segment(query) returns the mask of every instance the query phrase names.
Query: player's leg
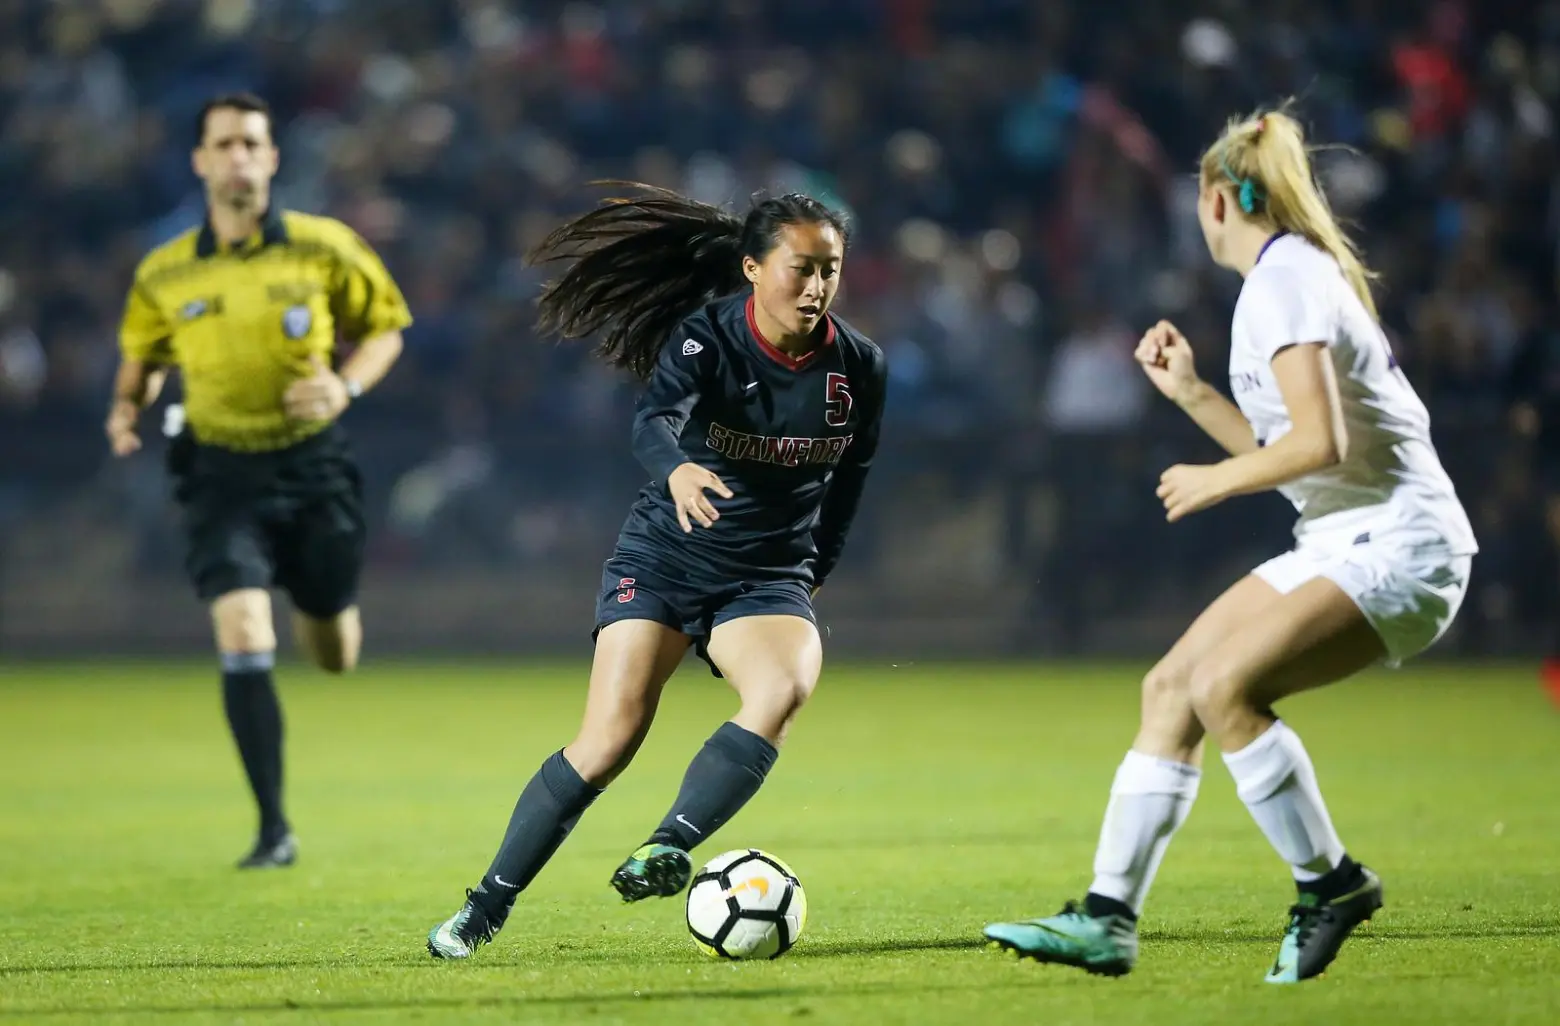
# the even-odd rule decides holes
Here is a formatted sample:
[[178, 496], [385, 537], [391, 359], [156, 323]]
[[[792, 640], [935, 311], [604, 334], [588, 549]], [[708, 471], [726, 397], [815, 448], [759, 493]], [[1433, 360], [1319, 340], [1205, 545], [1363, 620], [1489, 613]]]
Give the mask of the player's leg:
[[1225, 638], [1259, 620], [1279, 597], [1279, 592], [1257, 576], [1247, 576], [1230, 587], [1202, 613], [1141, 681], [1141, 721], [1132, 745], [1114, 775], [1094, 861], [1094, 879], [1081, 906], [1070, 902], [1058, 916], [989, 925], [985, 930], [988, 940], [1026, 956], [1112, 974], [1128, 971], [1136, 960], [1136, 922], [1172, 837], [1186, 819], [1198, 793], [1203, 732], [1191, 702], [1190, 683], [1197, 664]]
[[239, 864], [240, 868], [269, 868], [290, 865], [296, 860], [297, 846], [283, 808], [283, 720], [273, 678], [276, 643], [272, 606], [268, 590], [273, 568], [264, 534], [246, 510], [221, 501], [222, 484], [192, 476], [181, 480], [180, 498], [184, 502], [188, 545], [186, 565], [199, 597], [208, 602], [221, 669], [225, 713], [259, 811], [259, 829], [253, 849]]
[[516, 805], [502, 843], [477, 890], [490, 917], [502, 920], [517, 894], [525, 888], [570, 831], [585, 808], [626, 768], [647, 736], [665, 684], [685, 654], [689, 639], [678, 631], [653, 620], [626, 620], [606, 625], [599, 634], [583, 719], [574, 740], [547, 759], [526, 787]]
[[1382, 885], [1373, 872], [1350, 859], [1333, 826], [1309, 756], [1297, 735], [1273, 714], [1272, 706], [1289, 695], [1344, 679], [1385, 657], [1394, 664], [1432, 645], [1453, 621], [1467, 590], [1472, 558], [1438, 551], [1433, 541], [1417, 535], [1371, 539], [1367, 533], [1342, 552], [1282, 557], [1265, 567], [1267, 580], [1284, 593], [1258, 622], [1224, 640], [1199, 661], [1190, 681], [1190, 694], [1200, 722], [1217, 739], [1239, 794], [1276, 851], [1289, 863], [1300, 893], [1268, 982], [1291, 983], [1317, 976], [1330, 964], [1350, 932], [1382, 906]]
[[668, 623], [678, 616], [654, 595], [608, 584], [598, 605], [599, 629], [584, 716], [575, 739], [548, 758], [525, 786], [515, 806], [499, 848], [488, 869], [459, 911], [429, 934], [428, 950], [436, 958], [466, 958], [501, 929], [516, 899], [555, 852], [596, 797], [629, 764], [647, 734], [663, 688], [688, 649], [689, 637]]
[[770, 614], [731, 619], [714, 628], [707, 644], [709, 657], [741, 699], [736, 715], [716, 729], [691, 761], [678, 795], [651, 839], [689, 850], [710, 838], [755, 795], [776, 760], [792, 721], [815, 688], [822, 668], [822, 644], [813, 620], [796, 615]]
[[1382, 905], [1382, 886], [1374, 874], [1348, 857], [1321, 794], [1314, 766], [1299, 736], [1273, 713], [1272, 704], [1291, 694], [1344, 679], [1382, 659], [1387, 653], [1384, 643], [1353, 597], [1327, 577], [1314, 577], [1282, 597], [1263, 621], [1224, 641], [1200, 661], [1191, 683], [1193, 704], [1202, 723], [1218, 743], [1241, 798], [1277, 853], [1290, 865], [1299, 893], [1278, 957], [1267, 978], [1272, 983], [1291, 983], [1318, 975], [1332, 961], [1348, 934]]
[[222, 593], [211, 602], [210, 610], [222, 669], [224, 709], [258, 807], [259, 825], [256, 842], [250, 854], [240, 862], [240, 868], [267, 868], [290, 865], [296, 860], [297, 846], [283, 808], [283, 720], [273, 678], [276, 642], [270, 595], [264, 587], [244, 587]]
[[326, 672], [336, 674], [348, 672], [356, 668], [361, 651], [363, 631], [359, 606], [352, 605], [330, 617], [316, 618], [295, 609], [293, 615], [293, 629], [300, 648], [311, 662]]
[[306, 457], [302, 456], [286, 472], [307, 483], [307, 496], [287, 515], [267, 524], [267, 531], [276, 566], [276, 583], [289, 594], [294, 607], [293, 624], [296, 642], [309, 660], [326, 672], [339, 674], [355, 669], [361, 652], [363, 629], [357, 597], [365, 559], [367, 534], [360, 477], [344, 450], [344, 443], [332, 438], [303, 443], [323, 451]]
[[240, 868], [268, 868], [293, 864], [297, 849], [282, 805], [283, 720], [272, 677], [276, 642], [268, 588], [274, 575], [270, 547], [249, 503], [233, 496], [253, 496], [255, 489], [244, 458], [200, 447], [187, 429], [172, 434], [164, 459], [182, 514], [186, 545], [185, 568], [198, 596], [209, 608], [221, 667], [224, 710], [259, 811], [259, 831], [251, 852], [239, 863]]
[[716, 730], [691, 761], [674, 802], [648, 841], [631, 855], [613, 876], [612, 883], [626, 901], [677, 894], [685, 886], [693, 868], [688, 852], [714, 834], [756, 794], [773, 765], [790, 724], [815, 687], [822, 667], [822, 649], [806, 587], [796, 581], [749, 588], [719, 612], [703, 653], [739, 694], [742, 705], [735, 716]]

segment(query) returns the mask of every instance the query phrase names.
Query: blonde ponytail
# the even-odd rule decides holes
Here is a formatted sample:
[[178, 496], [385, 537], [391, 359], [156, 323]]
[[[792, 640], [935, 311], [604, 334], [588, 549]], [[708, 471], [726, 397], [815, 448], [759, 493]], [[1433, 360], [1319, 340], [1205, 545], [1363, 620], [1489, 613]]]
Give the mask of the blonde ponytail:
[[1272, 223], [1278, 229], [1302, 236], [1337, 260], [1347, 280], [1373, 318], [1379, 318], [1370, 287], [1377, 276], [1363, 262], [1357, 248], [1339, 224], [1314, 178], [1303, 131], [1297, 120], [1283, 111], [1268, 111], [1252, 117], [1232, 120], [1218, 140], [1202, 155], [1201, 174], [1204, 185], [1226, 182], [1234, 186], [1239, 207], [1251, 218]]

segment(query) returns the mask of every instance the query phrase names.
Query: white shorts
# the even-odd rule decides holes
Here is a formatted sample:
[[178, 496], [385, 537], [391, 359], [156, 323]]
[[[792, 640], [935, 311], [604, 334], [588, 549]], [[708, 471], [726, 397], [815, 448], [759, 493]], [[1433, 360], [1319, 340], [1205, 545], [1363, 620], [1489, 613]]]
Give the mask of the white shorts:
[[1302, 540], [1297, 548], [1257, 566], [1252, 573], [1285, 595], [1317, 576], [1331, 580], [1354, 601], [1385, 646], [1387, 666], [1394, 667], [1432, 646], [1451, 625], [1466, 595], [1471, 571], [1472, 555], [1450, 553], [1441, 539], [1415, 531], [1389, 531], [1335, 540]]

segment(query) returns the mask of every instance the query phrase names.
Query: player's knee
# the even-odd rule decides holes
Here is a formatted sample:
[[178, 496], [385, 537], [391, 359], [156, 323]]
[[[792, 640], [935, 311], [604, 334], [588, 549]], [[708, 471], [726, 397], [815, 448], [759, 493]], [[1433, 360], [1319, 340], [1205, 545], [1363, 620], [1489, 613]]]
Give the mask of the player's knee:
[[211, 611], [218, 648], [224, 652], [267, 652], [276, 649], [276, 639], [269, 596], [263, 589], [244, 589], [221, 596], [212, 603]]
[[1213, 658], [1199, 663], [1188, 679], [1188, 693], [1192, 707], [1205, 729], [1216, 735], [1220, 734], [1232, 716], [1245, 706], [1245, 679], [1221, 660]]
[[590, 717], [566, 750], [566, 757], [583, 779], [595, 786], [604, 787], [628, 767], [647, 734], [653, 713], [653, 706], [648, 702], [633, 698], [626, 698], [611, 711], [611, 715]]
[[1143, 679], [1141, 687], [1141, 712], [1139, 729], [1133, 740], [1133, 750], [1177, 760], [1188, 759], [1203, 734], [1192, 707], [1190, 692], [1191, 667], [1183, 661], [1172, 661], [1167, 658], [1155, 666]]
[[807, 702], [811, 697], [817, 686], [817, 677], [798, 676], [788, 679], [781, 689], [781, 695], [790, 716], [794, 716]]
[[596, 730], [583, 732], [564, 749], [566, 758], [583, 780], [595, 787], [605, 787], [626, 769], [636, 753], [643, 734]]
[[817, 678], [802, 674], [777, 676], [762, 686], [745, 689], [741, 699], [747, 718], [763, 724], [766, 729], [759, 732], [771, 738], [783, 736], [785, 730], [811, 696], [816, 686]]
[[1167, 659], [1159, 662], [1144, 677], [1141, 685], [1142, 717], [1145, 723], [1176, 717], [1185, 712], [1190, 702], [1190, 684], [1193, 668], [1182, 662], [1173, 662]]

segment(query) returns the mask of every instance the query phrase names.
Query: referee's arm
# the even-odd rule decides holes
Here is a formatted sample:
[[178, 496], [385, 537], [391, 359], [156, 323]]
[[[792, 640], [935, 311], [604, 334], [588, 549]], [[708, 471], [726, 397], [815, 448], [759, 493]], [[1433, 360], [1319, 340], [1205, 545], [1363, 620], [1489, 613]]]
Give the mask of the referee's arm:
[[121, 356], [105, 431], [115, 456], [125, 456], [138, 450], [142, 445], [136, 427], [141, 412], [158, 398], [167, 377], [171, 328], [138, 282], [132, 288], [127, 299], [119, 336]]
[[357, 344], [352, 354], [341, 368], [340, 375], [351, 391], [367, 391], [376, 385], [388, 372], [397, 360], [405, 347], [400, 327], [368, 337]]
[[377, 254], [355, 233], [341, 225], [345, 237], [338, 245], [340, 266], [330, 299], [333, 316], [342, 337], [355, 343], [354, 350], [335, 374], [316, 357], [314, 376], [295, 383], [284, 396], [290, 412], [296, 416], [335, 416], [353, 399], [377, 385], [391, 369], [404, 348], [402, 332], [413, 320], [401, 291]]

